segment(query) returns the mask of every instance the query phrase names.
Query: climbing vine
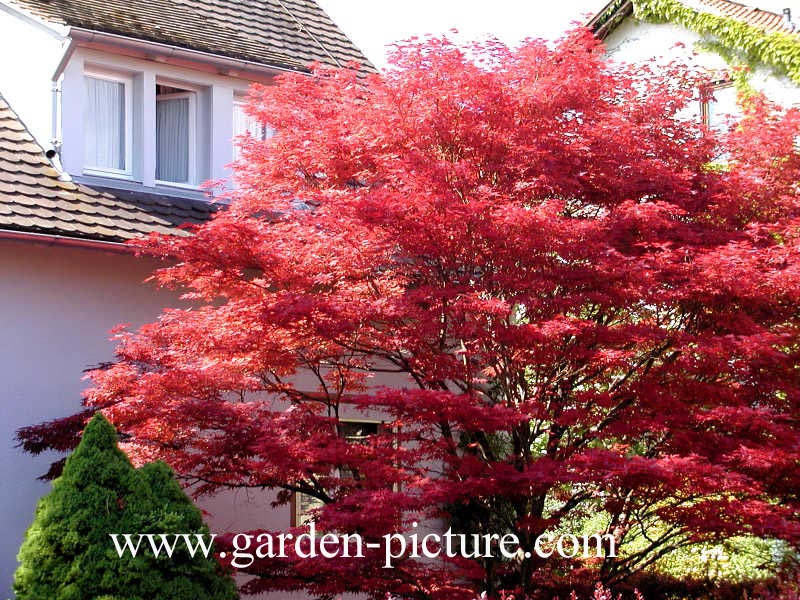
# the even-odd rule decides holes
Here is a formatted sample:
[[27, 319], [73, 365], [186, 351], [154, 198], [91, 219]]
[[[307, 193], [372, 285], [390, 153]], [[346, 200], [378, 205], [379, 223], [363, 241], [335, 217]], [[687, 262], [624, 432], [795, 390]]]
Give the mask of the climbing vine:
[[778, 32], [768, 33], [730, 17], [723, 16], [702, 12], [686, 6], [678, 0], [634, 0], [636, 18], [651, 22], [671, 22], [679, 24], [705, 37], [704, 46], [718, 53], [730, 64], [735, 67], [746, 66], [752, 68], [761, 64], [769, 66], [777, 73], [786, 76], [795, 83], [800, 84], [800, 37], [790, 32]]

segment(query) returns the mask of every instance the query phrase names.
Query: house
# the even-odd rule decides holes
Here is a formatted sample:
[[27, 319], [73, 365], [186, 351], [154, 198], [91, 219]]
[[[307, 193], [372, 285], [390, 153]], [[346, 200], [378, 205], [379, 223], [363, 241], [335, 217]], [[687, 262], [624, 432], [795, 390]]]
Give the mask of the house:
[[664, 62], [676, 60], [707, 70], [709, 74], [709, 87], [697, 96], [696, 115], [712, 127], [722, 126], [725, 116], [736, 114], [737, 88], [747, 88], [763, 92], [770, 99], [784, 106], [800, 104], [800, 7], [791, 0], [786, 0], [786, 8], [779, 13], [759, 7], [759, 0], [748, 0], [747, 4], [726, 0], [612, 0], [586, 24], [604, 44], [613, 59], [636, 64], [654, 58]]
[[246, 132], [265, 135], [243, 112], [243, 99], [251, 82], [269, 83], [278, 72], [306, 70], [312, 61], [341, 66], [354, 61], [372, 69], [367, 60], [313, 0], [149, 0], [0, 0], [0, 164], [0, 327], [5, 335], [0, 356], [0, 430], [3, 441], [0, 459], [5, 488], [0, 498], [0, 524], [5, 534], [0, 545], [0, 596], [8, 596], [18, 549], [38, 499], [49, 487], [35, 478], [45, 472], [53, 456], [30, 457], [14, 446], [14, 433], [20, 427], [70, 414], [78, 407], [85, 369], [114, 357], [108, 331], [120, 322], [138, 324], [154, 319], [162, 307], [178, 302], [175, 296], [142, 283], [157, 263], [135, 258], [123, 242], [153, 232], [187, 235], [179, 225], [204, 221], [216, 210], [201, 187], [204, 181], [228, 178], [227, 165], [234, 157], [233, 137]]

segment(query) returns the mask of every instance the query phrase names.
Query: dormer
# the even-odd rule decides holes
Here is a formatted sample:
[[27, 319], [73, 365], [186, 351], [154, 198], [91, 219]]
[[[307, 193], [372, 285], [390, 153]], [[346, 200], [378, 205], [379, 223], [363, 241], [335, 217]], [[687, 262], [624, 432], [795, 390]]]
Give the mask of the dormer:
[[166, 195], [199, 196], [202, 182], [230, 177], [226, 166], [234, 159], [233, 138], [248, 131], [260, 136], [269, 133], [243, 114], [243, 101], [252, 82], [269, 84], [275, 75], [286, 70], [306, 71], [312, 61], [341, 66], [355, 61], [371, 69], [367, 60], [313, 0], [204, 1], [134, 0], [0, 0], [0, 29], [13, 33], [0, 39], [0, 49], [7, 58], [25, 52], [25, 61], [7, 61], [0, 69], [3, 92], [41, 145], [55, 149], [65, 172], [79, 183], [106, 188], [153, 192]]
[[196, 189], [205, 181], [229, 176], [225, 167], [234, 157], [233, 139], [253, 126], [243, 115], [243, 101], [252, 82], [269, 83], [278, 70], [268, 66], [237, 69], [226, 61], [210, 56], [179, 60], [173, 55], [160, 54], [165, 50], [152, 42], [138, 43], [136, 48], [117, 46], [118, 40], [104, 40], [72, 30], [70, 42], [74, 45], [59, 76], [60, 114], [55, 118], [60, 125], [61, 158], [64, 169], [76, 179], [88, 184], [126, 188], [138, 186], [183, 194]]

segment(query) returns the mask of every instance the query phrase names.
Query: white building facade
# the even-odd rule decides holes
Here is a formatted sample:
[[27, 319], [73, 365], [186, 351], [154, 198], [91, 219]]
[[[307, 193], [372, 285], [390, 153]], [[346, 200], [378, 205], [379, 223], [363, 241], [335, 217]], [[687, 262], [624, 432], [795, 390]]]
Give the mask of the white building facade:
[[[588, 25], [603, 41], [610, 58], [624, 63], [641, 64], [653, 60], [662, 64], [676, 62], [706, 71], [709, 75], [709, 88], [698, 94], [698, 99], [693, 109], [695, 117], [703, 120], [712, 127], [722, 127], [727, 116], [737, 116], [737, 87], [734, 81], [734, 74], [741, 65], [730, 57], [746, 53], [746, 49], [730, 47], [706, 24], [707, 30], [701, 30], [667, 18], [651, 19], [647, 10], [642, 11], [645, 17], [640, 17], [639, 8], [650, 3], [645, 0], [614, 0], [590, 20]], [[672, 0], [677, 7], [695, 14], [714, 17], [705, 23], [718, 22], [720, 27], [724, 27], [726, 22], [744, 26], [764, 35], [780, 34], [800, 45], [800, 4], [792, 0], [778, 3], [785, 6], [785, 11], [774, 9], [776, 3], [751, 0], [744, 4], [727, 0]], [[800, 85], [789, 77], [780, 66], [752, 59], [747, 66], [746, 85], [753, 90], [764, 93], [769, 99], [785, 107], [800, 105]]]

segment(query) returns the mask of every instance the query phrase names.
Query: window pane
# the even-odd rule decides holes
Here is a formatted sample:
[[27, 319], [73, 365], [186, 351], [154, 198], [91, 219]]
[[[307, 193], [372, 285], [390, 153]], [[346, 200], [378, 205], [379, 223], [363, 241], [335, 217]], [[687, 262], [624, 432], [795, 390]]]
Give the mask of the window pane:
[[87, 77], [87, 93], [85, 137], [85, 166], [90, 167], [125, 170], [125, 85], [119, 82]]
[[[346, 442], [350, 444], [367, 444], [369, 436], [377, 434], [379, 430], [379, 423], [368, 422], [342, 421], [341, 425]], [[340, 469], [340, 476], [355, 478], [358, 474], [349, 467], [345, 466]]]
[[234, 102], [233, 115], [234, 160], [239, 157], [240, 150], [237, 142], [235, 138], [242, 135], [247, 134], [256, 139], [264, 140], [273, 135], [274, 131], [269, 127], [262, 125], [257, 118], [247, 115], [244, 108], [245, 102]]
[[379, 424], [375, 422], [342, 421], [342, 427], [345, 440], [349, 443], [367, 443], [369, 436], [377, 434], [379, 429]]
[[[376, 435], [379, 431], [379, 424], [375, 422], [341, 421], [340, 424], [344, 439], [349, 444], [367, 444], [369, 435]], [[312, 496], [301, 493], [296, 493], [295, 518], [295, 524], [300, 525], [311, 521], [310, 510], [321, 508], [324, 504], [322, 501]], [[358, 473], [346, 466], [342, 466], [338, 471], [338, 476], [344, 478], [355, 478]]]
[[312, 521], [311, 512], [313, 510], [322, 508], [324, 504], [321, 500], [312, 496], [298, 492], [296, 500], [296, 506], [295, 525], [300, 526], [308, 523]]
[[732, 86], [726, 86], [714, 89], [713, 92], [714, 99], [709, 101], [707, 105], [708, 125], [711, 128], [719, 131], [723, 131], [727, 130], [727, 122], [729, 117], [735, 117], [739, 116], [740, 111], [736, 103], [737, 97], [737, 90]]
[[158, 99], [156, 106], [156, 138], [157, 147], [156, 170], [156, 179], [163, 181], [182, 183], [189, 183], [189, 98], [180, 98]]
[[236, 161], [239, 158], [240, 152], [239, 144], [236, 138], [249, 131], [248, 122], [248, 117], [244, 111], [244, 106], [240, 103], [234, 103], [233, 108], [233, 157]]
[[234, 110], [233, 115], [233, 137], [238, 136], [250, 131], [250, 122], [249, 124], [250, 117], [245, 112], [243, 103], [235, 102], [233, 106]]

